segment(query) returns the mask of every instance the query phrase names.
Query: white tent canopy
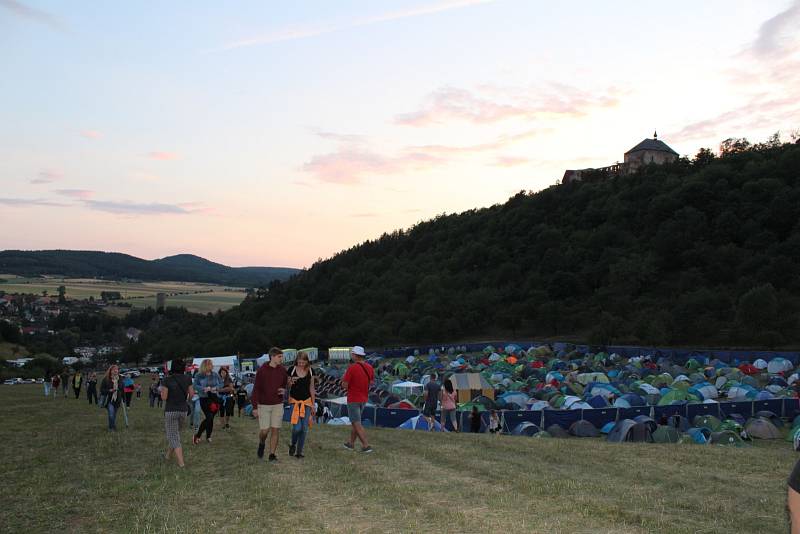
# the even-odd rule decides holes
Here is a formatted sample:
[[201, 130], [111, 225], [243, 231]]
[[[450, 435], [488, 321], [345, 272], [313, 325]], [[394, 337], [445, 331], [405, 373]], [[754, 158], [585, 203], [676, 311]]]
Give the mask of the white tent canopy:
[[192, 366], [198, 369], [204, 360], [209, 359], [212, 361], [214, 371], [219, 372], [221, 367], [227, 367], [231, 373], [235, 373], [239, 371], [238, 356], [234, 355], [233, 356], [211, 357], [197, 357], [192, 359]]
[[391, 388], [393, 392], [400, 393], [404, 395], [413, 394], [421, 394], [424, 388], [423, 384], [410, 381], [404, 381], [392, 385]]

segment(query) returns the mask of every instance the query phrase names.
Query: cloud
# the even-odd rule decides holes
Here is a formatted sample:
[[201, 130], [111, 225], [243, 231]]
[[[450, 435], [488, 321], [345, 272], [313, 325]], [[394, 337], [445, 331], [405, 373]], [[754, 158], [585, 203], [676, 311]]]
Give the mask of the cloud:
[[34, 199], [12, 198], [0, 198], [0, 205], [12, 207], [35, 207], [39, 206], [54, 207], [64, 207], [68, 205], [43, 199]]
[[795, 0], [790, 7], [774, 16], [763, 23], [760, 28], [757, 37], [750, 46], [748, 50], [757, 56], [766, 57], [772, 56], [776, 54], [783, 55], [787, 53], [787, 49], [791, 46], [792, 37], [795, 36], [800, 26], [800, 0]]
[[98, 131], [94, 130], [85, 130], [80, 132], [80, 135], [85, 138], [90, 139], [96, 139], [102, 137], [102, 133]]
[[57, 194], [71, 198], [85, 200], [91, 198], [95, 193], [94, 191], [82, 189], [59, 189], [54, 191]]
[[491, 165], [498, 167], [509, 168], [527, 164], [534, 160], [528, 158], [511, 156], [498, 156]]
[[518, 142], [529, 139], [539, 134], [542, 130], [528, 130], [518, 133], [501, 136], [489, 142], [463, 146], [447, 145], [414, 145], [401, 148], [396, 154], [388, 155], [377, 152], [360, 143], [344, 143], [334, 152], [314, 156], [301, 167], [302, 171], [311, 174], [322, 183], [356, 184], [368, 177], [413, 173], [443, 166], [456, 159], [499, 150]]
[[20, 17], [49, 26], [54, 30], [65, 31], [65, 26], [60, 19], [44, 11], [29, 7], [15, 0], [0, 0], [0, 7], [5, 8]]
[[730, 83], [741, 89], [746, 96], [742, 104], [731, 109], [689, 124], [669, 136], [679, 141], [716, 138], [715, 140], [736, 136], [739, 131], [760, 130], [769, 125], [776, 129], [795, 126], [800, 119], [800, 34], [797, 30], [800, 25], [800, 0], [795, 0], [790, 7], [763, 22], [756, 37], [744, 50], [733, 57], [736, 67], [730, 71]]
[[147, 154], [148, 157], [152, 159], [159, 160], [163, 161], [174, 160], [179, 158], [178, 154], [172, 152], [158, 151], [154, 151]]
[[250, 38], [232, 42], [223, 46], [221, 50], [229, 50], [246, 47], [269, 44], [292, 40], [308, 38], [353, 28], [361, 27], [386, 22], [427, 15], [484, 4], [491, 3], [496, 0], [446, 0], [440, 2], [405, 10], [389, 12], [377, 15], [357, 18], [342, 22], [333, 21], [325, 22], [314, 25], [283, 29]]
[[601, 93], [557, 83], [550, 83], [540, 87], [526, 88], [500, 88], [483, 86], [474, 90], [451, 87], [443, 87], [430, 94], [421, 108], [416, 111], [397, 115], [394, 123], [417, 127], [456, 121], [464, 121], [476, 124], [489, 124], [512, 119], [531, 120], [553, 117], [577, 117], [585, 115], [593, 109], [615, 107], [619, 102], [620, 91], [612, 87]]
[[190, 207], [196, 205], [191, 203], [177, 204], [153, 203], [140, 203], [129, 201], [116, 201], [84, 200], [84, 205], [88, 208], [92, 210], [116, 214], [129, 215], [186, 215], [196, 213], [203, 209]]
[[60, 171], [52, 169], [42, 169], [38, 174], [36, 178], [29, 180], [29, 183], [38, 185], [41, 184], [48, 184], [63, 178], [63, 173]]
[[315, 134], [319, 137], [323, 139], [335, 141], [345, 143], [361, 143], [365, 141], [365, 137], [360, 135], [348, 134], [341, 134], [330, 132], [315, 130]]

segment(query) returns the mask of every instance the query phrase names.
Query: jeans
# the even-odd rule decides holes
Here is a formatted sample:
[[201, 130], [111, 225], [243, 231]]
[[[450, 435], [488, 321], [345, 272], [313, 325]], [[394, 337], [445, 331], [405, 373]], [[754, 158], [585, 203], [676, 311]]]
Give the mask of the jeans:
[[292, 434], [291, 441], [292, 445], [296, 445], [296, 454], [302, 454], [305, 440], [309, 427], [309, 419], [311, 416], [310, 409], [306, 407], [306, 417], [299, 418], [298, 422], [292, 426]]
[[108, 426], [109, 430], [116, 430], [116, 421], [117, 407], [110, 401], [107, 406], [108, 416]]
[[44, 393], [46, 397], [49, 397], [50, 391], [50, 384], [46, 382], [44, 384]]
[[193, 402], [192, 411], [192, 425], [195, 430], [199, 429], [201, 411], [199, 398]]
[[98, 402], [97, 396], [97, 392], [96, 388], [92, 387], [87, 387], [87, 396], [89, 404], [93, 404], [91, 403], [97, 404]]

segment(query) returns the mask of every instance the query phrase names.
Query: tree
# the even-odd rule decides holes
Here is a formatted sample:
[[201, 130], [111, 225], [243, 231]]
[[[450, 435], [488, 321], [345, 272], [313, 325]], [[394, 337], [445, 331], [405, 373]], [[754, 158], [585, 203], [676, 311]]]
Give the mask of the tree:
[[695, 156], [692, 162], [693, 166], [700, 168], [705, 167], [710, 164], [714, 161], [716, 157], [712, 150], [708, 148], [701, 148]]

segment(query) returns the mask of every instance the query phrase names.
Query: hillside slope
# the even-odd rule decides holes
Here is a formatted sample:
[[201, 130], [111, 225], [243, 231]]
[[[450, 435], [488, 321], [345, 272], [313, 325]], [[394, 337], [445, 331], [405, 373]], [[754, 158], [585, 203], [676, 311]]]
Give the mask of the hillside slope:
[[504, 204], [436, 218], [348, 249], [282, 283], [260, 300], [251, 299], [216, 318], [178, 324], [149, 334], [150, 350], [159, 353], [168, 332], [172, 345], [182, 338], [192, 347], [228, 351], [256, 352], [271, 344], [286, 346], [325, 346], [358, 342], [373, 345], [417, 343], [503, 335], [522, 337], [569, 336], [595, 343], [619, 343], [783, 346], [800, 342], [800, 145], [773, 143], [755, 145], [733, 144], [718, 159], [708, 152], [668, 165], [647, 167], [637, 174], [551, 187], [538, 193], [519, 193]]
[[215, 263], [199, 257], [187, 254], [178, 255], [150, 261], [125, 254], [108, 252], [59, 250], [27, 251], [6, 250], [0, 252], [0, 272], [28, 276], [54, 274], [78, 278], [128, 278], [146, 280], [161, 280], [214, 283], [225, 285], [248, 286], [265, 286], [274, 280], [286, 280], [299, 270], [290, 268], [256, 267], [235, 268]]

